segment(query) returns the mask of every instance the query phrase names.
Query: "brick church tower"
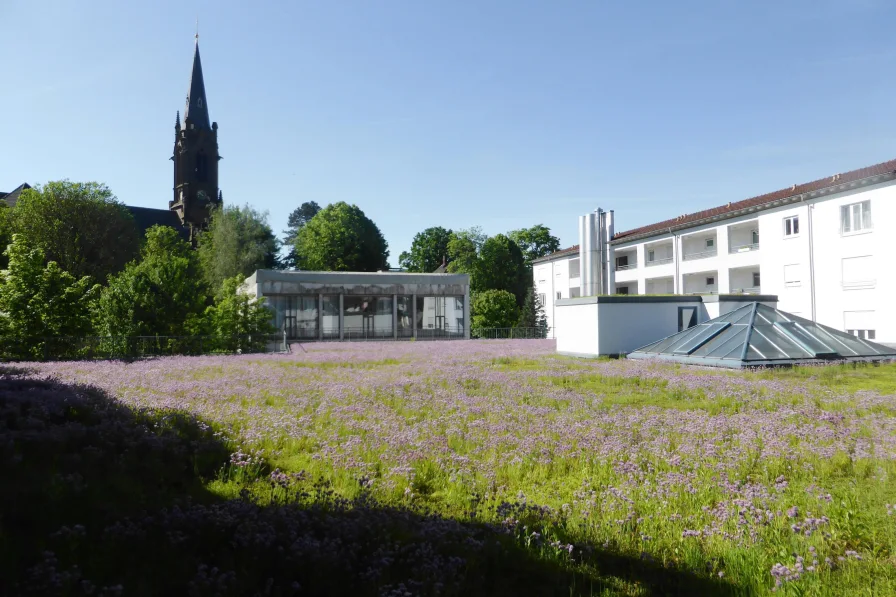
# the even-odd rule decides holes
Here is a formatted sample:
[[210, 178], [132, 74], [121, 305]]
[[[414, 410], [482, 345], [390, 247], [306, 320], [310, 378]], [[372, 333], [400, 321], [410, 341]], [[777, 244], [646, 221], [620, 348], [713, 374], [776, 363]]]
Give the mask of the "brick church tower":
[[201, 64], [197, 33], [190, 85], [182, 125], [179, 111], [175, 126], [175, 144], [172, 159], [174, 163], [174, 175], [173, 200], [169, 202], [169, 209], [175, 212], [184, 226], [189, 227], [191, 239], [195, 242], [198, 231], [207, 227], [212, 209], [222, 203], [222, 195], [218, 187], [218, 162], [221, 158], [218, 152], [217, 135], [218, 124], [210, 120]]

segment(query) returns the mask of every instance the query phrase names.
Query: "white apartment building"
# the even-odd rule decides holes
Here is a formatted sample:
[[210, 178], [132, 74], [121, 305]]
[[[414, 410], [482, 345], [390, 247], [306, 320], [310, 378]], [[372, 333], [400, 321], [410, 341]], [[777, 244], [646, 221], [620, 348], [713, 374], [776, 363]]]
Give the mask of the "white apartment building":
[[750, 294], [777, 295], [779, 309], [876, 342], [896, 343], [896, 263], [891, 259], [896, 238], [896, 160], [758, 196], [619, 233], [614, 232], [613, 212], [598, 211], [580, 218], [580, 245], [535, 260], [533, 269], [534, 283], [544, 303], [549, 325], [553, 326], [556, 299], [605, 294]]

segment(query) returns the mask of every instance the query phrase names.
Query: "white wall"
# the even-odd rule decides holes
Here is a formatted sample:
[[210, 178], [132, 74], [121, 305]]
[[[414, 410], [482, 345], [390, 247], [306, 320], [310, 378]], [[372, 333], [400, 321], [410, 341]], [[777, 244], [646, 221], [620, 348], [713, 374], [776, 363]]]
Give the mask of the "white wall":
[[556, 350], [560, 353], [581, 356], [598, 356], [598, 313], [596, 301], [592, 301], [580, 303], [582, 304], [556, 306], [555, 319], [556, 324], [554, 331], [556, 342]]

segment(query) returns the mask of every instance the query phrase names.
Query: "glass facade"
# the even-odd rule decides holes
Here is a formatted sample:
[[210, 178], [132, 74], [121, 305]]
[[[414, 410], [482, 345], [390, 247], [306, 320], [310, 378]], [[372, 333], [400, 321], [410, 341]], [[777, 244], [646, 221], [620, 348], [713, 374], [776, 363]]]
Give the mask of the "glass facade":
[[430, 337], [457, 336], [464, 336], [464, 298], [456, 296], [417, 296], [417, 314], [416, 327], [418, 331], [418, 336]]
[[[464, 296], [416, 296], [416, 310], [413, 295], [380, 296], [342, 295], [342, 309], [340, 313], [340, 294], [324, 295], [271, 295], [267, 297], [267, 304], [275, 313], [274, 323], [279, 331], [286, 333], [288, 339], [298, 340], [339, 339], [352, 340], [397, 338], [465, 338]], [[340, 315], [342, 320], [342, 329], [340, 335]]]
[[280, 296], [268, 296], [268, 304], [275, 312], [275, 324], [278, 330], [286, 332], [288, 338], [314, 339], [318, 337], [318, 308], [316, 295]]
[[339, 295], [323, 295], [322, 300], [322, 338], [327, 339], [339, 339]]
[[413, 336], [414, 327], [413, 324], [413, 296], [397, 296], [397, 325], [398, 337], [403, 338], [408, 338]]

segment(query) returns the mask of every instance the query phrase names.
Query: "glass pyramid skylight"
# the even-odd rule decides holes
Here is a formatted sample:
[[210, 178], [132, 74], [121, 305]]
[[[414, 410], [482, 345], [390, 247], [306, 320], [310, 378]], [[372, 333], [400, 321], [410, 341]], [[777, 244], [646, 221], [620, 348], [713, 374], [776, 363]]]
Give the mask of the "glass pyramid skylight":
[[686, 363], [737, 368], [746, 367], [821, 362], [827, 360], [873, 360], [896, 359], [896, 349], [892, 349], [784, 312], [760, 303], [755, 302], [628, 353], [628, 358], [641, 359], [651, 358]]

